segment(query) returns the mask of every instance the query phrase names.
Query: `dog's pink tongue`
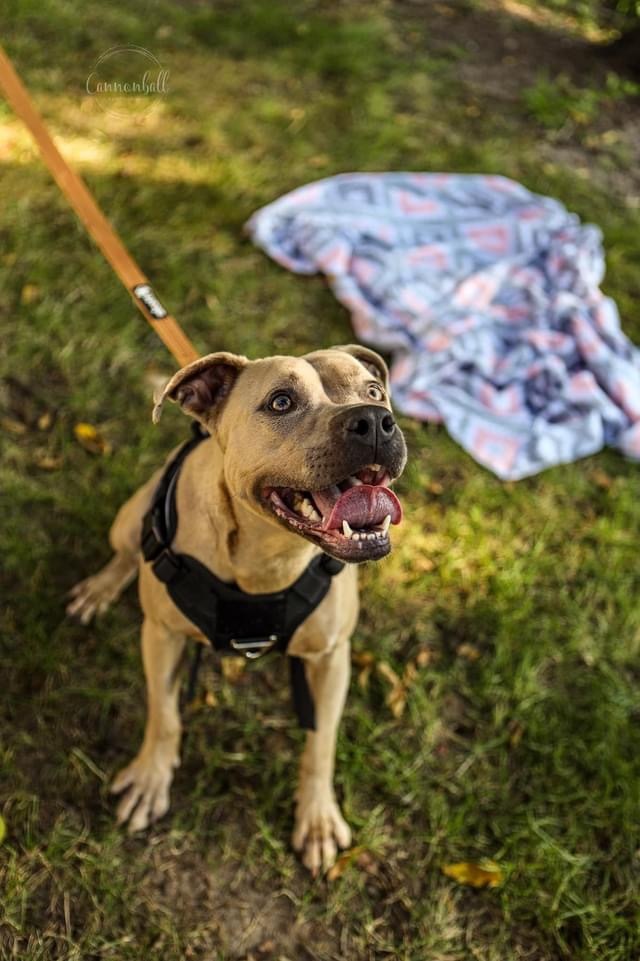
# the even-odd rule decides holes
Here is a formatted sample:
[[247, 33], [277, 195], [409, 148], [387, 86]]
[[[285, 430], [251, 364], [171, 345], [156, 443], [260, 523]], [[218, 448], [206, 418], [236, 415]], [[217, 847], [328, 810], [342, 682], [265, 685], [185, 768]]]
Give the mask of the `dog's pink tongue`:
[[367, 485], [363, 484], [351, 487], [339, 496], [335, 503], [330, 495], [331, 489], [313, 493], [314, 500], [323, 513], [323, 529], [328, 530], [341, 528], [344, 520], [354, 529], [362, 529], [380, 525], [387, 515], [391, 515], [391, 524], [399, 524], [402, 518], [401, 504], [395, 494], [388, 487]]

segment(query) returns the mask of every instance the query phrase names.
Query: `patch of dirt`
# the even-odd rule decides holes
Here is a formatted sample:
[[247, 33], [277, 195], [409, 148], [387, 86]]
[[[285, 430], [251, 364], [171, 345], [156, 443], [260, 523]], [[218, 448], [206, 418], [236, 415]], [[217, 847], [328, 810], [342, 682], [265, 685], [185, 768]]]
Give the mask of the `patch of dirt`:
[[[270, 959], [293, 959], [303, 961], [336, 957], [340, 955], [338, 937], [329, 925], [301, 919], [296, 904], [297, 896], [285, 887], [273, 889], [266, 882], [260, 864], [252, 867], [240, 860], [234, 862], [226, 861], [212, 866], [206, 857], [192, 849], [177, 853], [167, 838], [149, 852], [149, 870], [144, 878], [141, 894], [148, 902], [150, 909], [182, 916], [189, 919], [187, 959], [210, 959], [219, 951], [225, 958], [243, 961], [266, 961]], [[239, 838], [238, 850], [245, 845]]]

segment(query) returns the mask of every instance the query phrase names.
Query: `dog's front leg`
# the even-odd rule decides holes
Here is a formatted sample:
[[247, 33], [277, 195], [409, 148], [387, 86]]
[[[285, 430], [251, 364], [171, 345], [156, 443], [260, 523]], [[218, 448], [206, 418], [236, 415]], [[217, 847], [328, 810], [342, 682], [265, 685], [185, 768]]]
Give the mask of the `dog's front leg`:
[[316, 717], [316, 730], [308, 732], [300, 767], [300, 776], [296, 799], [295, 824], [292, 841], [295, 850], [302, 852], [303, 863], [315, 877], [321, 868], [325, 871], [335, 862], [337, 847], [347, 847], [351, 840], [351, 831], [342, 816], [334, 795], [333, 780], [337, 731], [345, 700], [350, 676], [350, 659], [349, 642], [344, 642], [318, 660], [308, 660], [305, 665], [308, 680], [314, 700]]
[[129, 821], [129, 832], [145, 829], [153, 821], [163, 816], [169, 808], [169, 792], [174, 770], [179, 764], [181, 725], [179, 710], [179, 671], [186, 640], [183, 635], [173, 633], [163, 626], [146, 618], [142, 628], [142, 652], [147, 687], [148, 713], [143, 743], [137, 757], [116, 776], [111, 788], [113, 793], [126, 792], [119, 804], [117, 812], [118, 823]]

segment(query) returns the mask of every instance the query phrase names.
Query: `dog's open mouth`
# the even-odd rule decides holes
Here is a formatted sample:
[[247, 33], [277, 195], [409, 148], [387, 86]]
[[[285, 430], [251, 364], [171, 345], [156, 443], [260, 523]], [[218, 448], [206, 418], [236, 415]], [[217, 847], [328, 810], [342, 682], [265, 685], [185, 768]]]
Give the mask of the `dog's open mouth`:
[[389, 527], [401, 523], [402, 510], [399, 500], [389, 488], [391, 477], [385, 468], [375, 464], [364, 468], [340, 482], [316, 491], [301, 490], [290, 487], [269, 487], [264, 489], [263, 496], [274, 513], [300, 534], [308, 537], [333, 555], [350, 561], [377, 559], [387, 554], [390, 549]]

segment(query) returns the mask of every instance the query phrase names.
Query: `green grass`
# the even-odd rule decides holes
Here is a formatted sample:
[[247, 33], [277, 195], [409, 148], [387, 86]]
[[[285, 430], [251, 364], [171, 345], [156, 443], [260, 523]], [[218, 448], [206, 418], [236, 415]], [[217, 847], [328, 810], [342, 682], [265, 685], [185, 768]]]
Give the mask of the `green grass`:
[[[175, 410], [155, 429], [150, 424], [150, 378], [174, 367], [68, 209], [18, 124], [5, 108], [1, 121], [0, 373], [30, 388], [28, 396], [3, 380], [0, 486], [3, 683], [1, 803], [8, 834], [1, 846], [0, 957], [33, 961], [115, 959], [401, 959], [405, 961], [627, 961], [639, 956], [640, 652], [638, 469], [611, 451], [517, 484], [502, 484], [471, 461], [440, 429], [404, 421], [412, 459], [400, 487], [407, 515], [391, 559], [363, 570], [364, 608], [355, 644], [398, 671], [422, 649], [431, 657], [409, 689], [405, 714], [396, 719], [386, 703], [390, 685], [374, 671], [366, 687], [354, 679], [339, 741], [338, 789], [357, 840], [370, 854], [331, 885], [309, 881], [288, 848], [295, 768], [302, 737], [290, 715], [284, 665], [274, 659], [231, 683], [209, 670], [204, 680], [216, 693], [219, 706], [190, 715], [170, 816], [145, 837], [130, 839], [115, 829], [108, 780], [137, 747], [143, 725], [143, 683], [138, 651], [139, 610], [133, 589], [100, 623], [86, 630], [63, 619], [64, 591], [108, 558], [106, 532], [118, 506], [185, 434], [186, 423]], [[554, 87], [556, 64], [572, 60], [566, 38], [478, 2], [462, 4], [183, 3], [74, 4], [65, 0], [12, 0], [5, 43], [68, 157], [80, 170], [161, 295], [202, 351], [224, 348], [250, 354], [297, 352], [352, 339], [349, 320], [320, 279], [298, 279], [269, 262], [242, 237], [242, 224], [256, 208], [301, 183], [347, 169], [442, 169], [504, 173], [559, 199], [604, 230], [609, 270], [605, 289], [618, 300], [627, 332], [640, 341], [638, 187], [630, 130], [638, 115], [632, 92], [587, 61]], [[170, 90], [143, 116], [111, 117], [83, 94], [86, 76], [103, 50], [122, 42], [144, 44], [170, 69]], [[506, 874], [503, 887], [476, 891], [458, 886], [440, 872], [443, 863], [495, 858]], [[79, 420], [96, 424], [114, 448], [109, 457], [90, 456], [73, 438]], [[500, 95], [488, 77], [500, 59], [491, 52], [506, 32], [520, 44], [516, 64], [504, 64]], [[47, 430], [35, 423], [46, 410], [56, 415]], [[579, 123], [564, 124], [578, 100]]]

